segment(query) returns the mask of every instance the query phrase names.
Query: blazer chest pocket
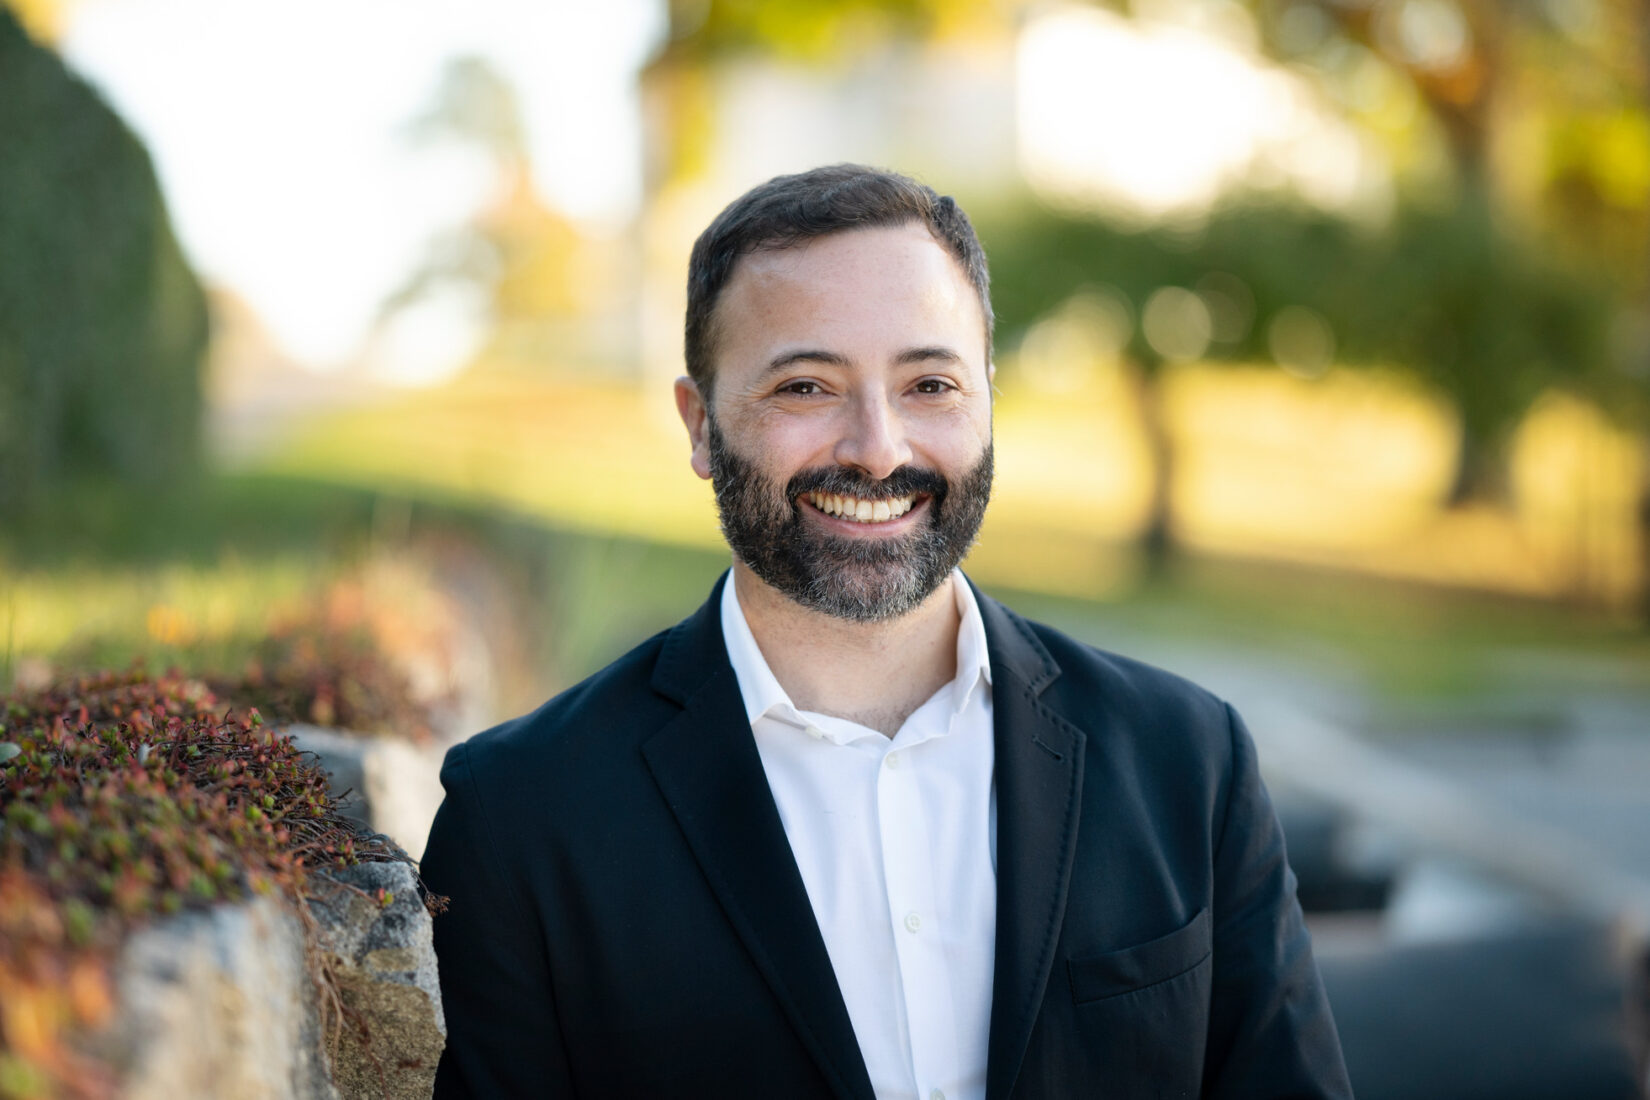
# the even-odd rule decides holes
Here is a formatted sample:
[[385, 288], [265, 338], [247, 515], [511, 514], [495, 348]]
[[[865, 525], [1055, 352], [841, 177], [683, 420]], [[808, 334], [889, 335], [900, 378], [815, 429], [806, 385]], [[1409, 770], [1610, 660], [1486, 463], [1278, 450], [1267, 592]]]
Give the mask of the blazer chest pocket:
[[1178, 977], [1202, 964], [1212, 954], [1209, 909], [1203, 908], [1183, 927], [1157, 939], [1105, 954], [1067, 960], [1067, 965], [1074, 1003], [1083, 1004], [1135, 991]]

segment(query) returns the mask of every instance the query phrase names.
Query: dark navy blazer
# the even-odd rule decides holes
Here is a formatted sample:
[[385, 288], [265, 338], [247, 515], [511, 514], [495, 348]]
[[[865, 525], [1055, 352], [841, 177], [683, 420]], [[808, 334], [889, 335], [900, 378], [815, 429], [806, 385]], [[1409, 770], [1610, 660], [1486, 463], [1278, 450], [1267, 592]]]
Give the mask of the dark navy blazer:
[[[446, 791], [421, 867], [428, 886], [451, 901], [433, 923], [449, 1037], [436, 1085], [436, 1097], [810, 1097], [870, 1100], [874, 1093], [760, 761], [719, 627], [720, 586], [697, 613], [531, 713], [478, 735], [450, 750], [441, 775]], [[1250, 737], [1229, 705], [1175, 676], [1077, 643], [979, 596], [992, 668], [998, 810], [998, 919], [988, 1059], [987, 1099], [1101, 1097], [1351, 1097], [1340, 1051]]]

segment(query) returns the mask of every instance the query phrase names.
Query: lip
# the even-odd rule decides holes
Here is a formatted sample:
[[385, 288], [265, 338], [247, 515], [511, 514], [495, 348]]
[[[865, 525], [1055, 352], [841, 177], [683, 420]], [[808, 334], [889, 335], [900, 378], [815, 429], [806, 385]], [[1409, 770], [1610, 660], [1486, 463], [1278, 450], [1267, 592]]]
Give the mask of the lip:
[[890, 536], [903, 532], [920, 520], [926, 513], [933, 497], [918, 494], [911, 508], [901, 516], [878, 523], [863, 523], [842, 518], [823, 511], [816, 506], [804, 495], [796, 498], [798, 504], [831, 531], [852, 537], [873, 538]]

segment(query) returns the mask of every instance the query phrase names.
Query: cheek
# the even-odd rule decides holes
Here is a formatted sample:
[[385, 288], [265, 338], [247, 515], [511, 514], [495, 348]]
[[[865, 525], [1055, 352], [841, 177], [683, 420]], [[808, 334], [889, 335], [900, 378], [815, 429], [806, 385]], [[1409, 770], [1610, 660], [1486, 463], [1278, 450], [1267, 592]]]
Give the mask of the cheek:
[[953, 409], [946, 414], [920, 418], [908, 423], [907, 437], [915, 450], [930, 457], [931, 461], [950, 466], [973, 464], [992, 441], [992, 424], [990, 407], [980, 409]]
[[760, 457], [763, 462], [776, 468], [796, 470], [831, 463], [836, 441], [841, 437], [838, 424], [830, 415], [797, 415], [768, 410], [753, 417], [746, 434], [748, 453]]

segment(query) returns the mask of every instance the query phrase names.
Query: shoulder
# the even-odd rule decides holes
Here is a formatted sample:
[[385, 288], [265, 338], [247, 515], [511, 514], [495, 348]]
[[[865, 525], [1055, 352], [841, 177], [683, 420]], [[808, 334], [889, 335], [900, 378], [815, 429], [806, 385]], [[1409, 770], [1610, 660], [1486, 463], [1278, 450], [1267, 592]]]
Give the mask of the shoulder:
[[1203, 687], [1179, 675], [1143, 661], [1083, 643], [1051, 627], [1027, 621], [1029, 626], [1061, 667], [1061, 678], [1049, 689], [1059, 694], [1076, 694], [1085, 699], [1102, 698], [1108, 706], [1131, 712], [1171, 715], [1197, 721], [1213, 721], [1224, 727], [1227, 721], [1225, 701]]
[[619, 659], [530, 712], [474, 735], [447, 751], [441, 778], [450, 795], [471, 796], [491, 806], [540, 804], [577, 797], [582, 790], [596, 797], [638, 771], [641, 744], [680, 712], [680, 708], [654, 691], [650, 679], [670, 631], [660, 632]]
[[[1236, 719], [1227, 703], [1210, 691], [1177, 674], [1139, 660], [1084, 643], [1051, 626], [1022, 617], [996, 601], [991, 601], [1000, 630], [1005, 625], [1025, 638], [1021, 654], [1036, 653], [1046, 662], [1045, 685], [1037, 692], [1041, 703], [1066, 717], [1092, 737], [1128, 740], [1136, 749], [1152, 755], [1191, 756], [1220, 765], [1230, 758]], [[1036, 685], [1029, 677], [1013, 676], [1022, 689]], [[1027, 663], [1024, 657], [1008, 657], [1009, 663]], [[1016, 690], [1012, 681], [1002, 687]]]
[[1035, 695], [1033, 706], [1050, 711], [1082, 732], [1086, 798], [1109, 804], [1102, 812], [1111, 813], [1124, 803], [1135, 807], [1141, 816], [1155, 822], [1162, 835], [1177, 835], [1195, 851], [1203, 839], [1215, 843], [1224, 834], [1234, 793], [1259, 782], [1254, 745], [1237, 713], [1220, 697], [1179, 675], [1138, 660], [1083, 643], [1052, 627], [1023, 618], [998, 605], [1006, 623], [1025, 632], [1029, 646], [1042, 654], [1051, 668], [1046, 684], [1039, 692], [1011, 673], [993, 691], [1020, 690]]

